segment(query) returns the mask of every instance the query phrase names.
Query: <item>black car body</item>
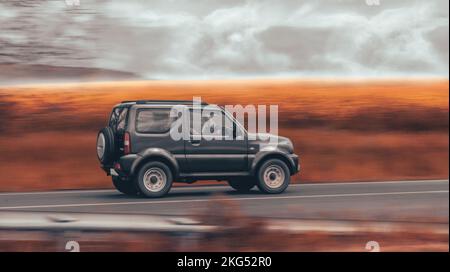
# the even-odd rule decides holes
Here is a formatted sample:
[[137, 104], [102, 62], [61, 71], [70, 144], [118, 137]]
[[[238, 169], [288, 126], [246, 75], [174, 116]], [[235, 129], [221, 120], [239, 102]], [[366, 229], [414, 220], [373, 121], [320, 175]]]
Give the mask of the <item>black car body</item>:
[[[170, 111], [176, 105], [182, 105], [192, 111], [193, 107], [192, 101], [172, 101], [141, 100], [137, 101], [124, 101], [113, 108], [108, 126], [99, 132], [97, 143], [97, 153], [102, 167], [107, 174], [112, 176], [114, 184], [119, 191], [128, 194], [141, 194], [148, 197], [160, 197], [169, 191], [173, 181], [190, 183], [200, 180], [226, 180], [234, 188], [240, 191], [248, 191], [256, 185], [263, 191], [267, 193], [280, 193], [286, 189], [290, 181], [290, 177], [299, 171], [299, 163], [298, 156], [294, 154], [293, 143], [287, 138], [270, 134], [260, 135], [247, 133], [243, 126], [221, 107], [216, 107], [216, 116], [232, 123], [234, 132], [233, 137], [226, 140], [220, 138], [216, 139], [211, 139], [195, 136], [196, 132], [191, 126], [188, 139], [174, 140], [170, 132], [173, 122], [177, 119], [170, 116]], [[277, 179], [281, 186], [269, 186], [264, 180]], [[156, 189], [152, 190], [151, 184], [165, 183]], [[268, 172], [267, 167], [272, 167], [272, 172]], [[208, 105], [203, 103], [202, 108]]]

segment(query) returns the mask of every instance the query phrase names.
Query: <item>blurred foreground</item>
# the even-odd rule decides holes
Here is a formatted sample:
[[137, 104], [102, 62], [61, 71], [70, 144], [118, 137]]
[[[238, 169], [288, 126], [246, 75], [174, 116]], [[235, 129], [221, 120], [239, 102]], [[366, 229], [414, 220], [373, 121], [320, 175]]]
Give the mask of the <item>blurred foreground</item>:
[[280, 134], [292, 138], [302, 163], [302, 172], [294, 177], [294, 181], [329, 181], [421, 179], [448, 178], [449, 149], [449, 112], [448, 101], [449, 97], [448, 80], [362, 81], [337, 81], [250, 80], [246, 81], [159, 81], [73, 84], [0, 87], [0, 183], [0, 191], [26, 191], [50, 189], [87, 188], [106, 188], [111, 187], [109, 178], [100, 170], [95, 151], [96, 132], [106, 124], [111, 108], [120, 101], [134, 99], [190, 99], [194, 96], [201, 96], [204, 101], [216, 104], [252, 104], [279, 105]]
[[250, 251], [377, 251], [449, 251], [448, 228], [448, 218], [437, 218], [426, 223], [417, 223], [408, 221], [394, 222], [297, 220], [289, 220], [253, 218], [243, 215], [235, 203], [213, 200], [206, 205], [205, 213], [190, 218], [150, 216], [146, 215], [123, 215], [60, 213], [20, 213], [0, 212], [3, 219], [0, 223], [0, 251], [68, 251], [73, 248], [82, 251], [225, 251], [231, 252]]

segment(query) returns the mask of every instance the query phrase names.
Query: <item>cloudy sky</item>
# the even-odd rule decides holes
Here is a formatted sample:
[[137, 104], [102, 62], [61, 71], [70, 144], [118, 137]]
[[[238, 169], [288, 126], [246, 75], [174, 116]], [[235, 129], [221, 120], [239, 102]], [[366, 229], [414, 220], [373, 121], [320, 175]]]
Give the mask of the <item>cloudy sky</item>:
[[[0, 63], [16, 63], [26, 65], [40, 64], [58, 66], [101, 68], [130, 72], [146, 78], [174, 79], [195, 78], [199, 79], [249, 77], [346, 76], [356, 77], [439, 76], [449, 77], [449, 2], [444, 0], [230, 0], [81, 0], [78, 6], [76, 0], [0, 0]], [[73, 1], [75, 5], [66, 5]]]

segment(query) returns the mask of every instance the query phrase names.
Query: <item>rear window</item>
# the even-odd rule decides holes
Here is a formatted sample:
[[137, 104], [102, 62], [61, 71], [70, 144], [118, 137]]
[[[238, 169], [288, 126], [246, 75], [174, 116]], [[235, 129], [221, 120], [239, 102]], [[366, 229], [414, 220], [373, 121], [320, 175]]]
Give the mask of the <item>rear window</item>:
[[125, 130], [127, 122], [128, 110], [128, 108], [120, 107], [118, 107], [113, 109], [110, 120], [109, 125], [113, 130], [114, 132], [123, 131]]
[[165, 133], [169, 131], [171, 126], [172, 120], [173, 118], [170, 117], [170, 109], [143, 109], [138, 111], [136, 121], [136, 131], [140, 133]]

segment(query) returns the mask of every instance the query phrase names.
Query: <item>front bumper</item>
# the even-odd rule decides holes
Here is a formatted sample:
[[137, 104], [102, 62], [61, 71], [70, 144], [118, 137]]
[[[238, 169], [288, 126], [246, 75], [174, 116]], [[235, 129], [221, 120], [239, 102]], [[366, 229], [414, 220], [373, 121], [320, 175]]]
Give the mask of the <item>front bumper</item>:
[[290, 154], [289, 157], [292, 161], [293, 162], [292, 173], [291, 173], [292, 175], [298, 173], [300, 171], [300, 167], [299, 156], [295, 154]]

